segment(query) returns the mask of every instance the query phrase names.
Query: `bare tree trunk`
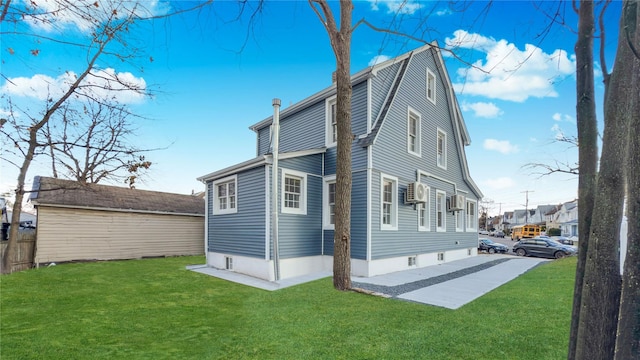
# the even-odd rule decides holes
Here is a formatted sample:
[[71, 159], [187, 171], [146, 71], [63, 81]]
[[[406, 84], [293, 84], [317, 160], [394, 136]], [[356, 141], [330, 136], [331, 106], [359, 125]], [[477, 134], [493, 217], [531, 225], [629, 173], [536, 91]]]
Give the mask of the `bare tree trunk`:
[[578, 36], [575, 48], [576, 58], [576, 86], [577, 104], [576, 108], [579, 151], [579, 183], [578, 232], [580, 236], [574, 293], [568, 356], [569, 360], [575, 360], [576, 344], [580, 314], [585, 263], [587, 255], [596, 183], [598, 153], [597, 140], [598, 133], [595, 101], [593, 60], [594, 12], [594, 4], [590, 1], [584, 1], [580, 3], [579, 13]]
[[631, 80], [631, 91], [627, 94], [633, 103], [630, 112], [628, 139], [627, 166], [627, 216], [628, 222], [627, 249], [623, 272], [621, 297], [615, 355], [615, 360], [640, 359], [640, 3], [636, 1], [627, 1], [623, 6], [623, 15], [622, 20], [625, 24], [621, 27], [622, 31], [619, 37], [627, 39], [627, 44], [635, 48], [627, 46], [617, 54], [623, 59], [621, 60], [633, 64]]
[[620, 24], [620, 33], [614, 67], [605, 93], [604, 106], [605, 126], [603, 140], [603, 147], [594, 206], [584, 279], [576, 351], [576, 359], [610, 359], [614, 357], [620, 305], [621, 285], [619, 254], [620, 226], [624, 202], [626, 175], [626, 157], [628, 134], [628, 126], [632, 117], [638, 115], [633, 113], [633, 99], [638, 95], [633, 93], [633, 78], [639, 76], [634, 71], [634, 62], [630, 60], [628, 39], [624, 35], [626, 27], [623, 15]]
[[[327, 30], [336, 59], [336, 81], [337, 93], [336, 97], [337, 147], [336, 182], [335, 211], [334, 250], [333, 259], [333, 279], [334, 287], [339, 290], [351, 290], [350, 221], [352, 176], [351, 161], [351, 147], [353, 139], [351, 129], [351, 102], [352, 90], [350, 74], [351, 26], [353, 3], [349, 0], [340, 0], [340, 29], [338, 30], [334, 17], [326, 0], [309, 0], [311, 6]], [[314, 4], [318, 5], [321, 9], [315, 8]]]

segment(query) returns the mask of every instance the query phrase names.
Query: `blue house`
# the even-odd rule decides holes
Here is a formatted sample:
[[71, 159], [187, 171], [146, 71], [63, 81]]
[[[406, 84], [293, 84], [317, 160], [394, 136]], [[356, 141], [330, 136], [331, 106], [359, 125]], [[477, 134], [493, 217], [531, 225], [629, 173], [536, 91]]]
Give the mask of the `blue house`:
[[[352, 148], [352, 167], [351, 250], [353, 275], [366, 277], [413, 268], [427, 266], [477, 255], [478, 227], [478, 201], [483, 195], [470, 177], [464, 147], [470, 144], [470, 139], [439, 49], [435, 43], [365, 69], [352, 76], [352, 130], [354, 137]], [[336, 89], [335, 84], [279, 112], [278, 190], [277, 237], [274, 243], [272, 208], [272, 116], [250, 127], [256, 134], [256, 158], [197, 178], [206, 184], [207, 202], [205, 240], [208, 266], [242, 273], [268, 280], [283, 279], [332, 269], [336, 154], [336, 134], [335, 119]]]

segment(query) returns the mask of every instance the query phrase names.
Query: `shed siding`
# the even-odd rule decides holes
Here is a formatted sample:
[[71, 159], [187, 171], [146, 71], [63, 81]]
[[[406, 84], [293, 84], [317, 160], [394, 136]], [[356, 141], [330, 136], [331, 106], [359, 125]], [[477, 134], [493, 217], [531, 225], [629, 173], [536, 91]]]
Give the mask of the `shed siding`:
[[38, 206], [37, 246], [36, 262], [42, 263], [80, 260], [100, 260], [127, 259], [159, 256], [200, 255], [204, 253], [203, 241], [204, 237], [204, 216], [182, 216], [76, 209]]
[[265, 257], [265, 188], [265, 167], [260, 167], [237, 174], [237, 213], [220, 215], [212, 215], [213, 197], [215, 193], [212, 182], [208, 182], [208, 216], [209, 220], [208, 229], [208, 251], [253, 257]]

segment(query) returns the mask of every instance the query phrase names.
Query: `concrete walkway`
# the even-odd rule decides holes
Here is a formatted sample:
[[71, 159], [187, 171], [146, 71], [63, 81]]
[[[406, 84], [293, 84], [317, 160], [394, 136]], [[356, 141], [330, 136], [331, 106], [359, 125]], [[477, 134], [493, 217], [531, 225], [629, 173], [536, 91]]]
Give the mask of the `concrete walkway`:
[[[536, 266], [550, 260], [537, 258], [520, 257], [496, 254], [492, 255], [480, 254], [480, 255], [437, 265], [391, 273], [367, 278], [357, 277], [352, 277], [353, 286], [359, 288], [379, 293], [390, 297], [452, 309], [456, 309], [466, 304], [526, 272]], [[273, 291], [330, 276], [330, 272], [320, 273], [272, 282], [233, 272], [210, 268], [203, 265], [193, 265], [186, 268], [190, 270], [234, 282], [266, 290]]]

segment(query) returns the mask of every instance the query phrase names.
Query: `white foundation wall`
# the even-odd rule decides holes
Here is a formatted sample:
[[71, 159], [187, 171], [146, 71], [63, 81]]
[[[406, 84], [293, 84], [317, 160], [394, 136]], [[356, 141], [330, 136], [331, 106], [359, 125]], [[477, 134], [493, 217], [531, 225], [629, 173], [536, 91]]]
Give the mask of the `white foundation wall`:
[[[438, 260], [438, 253], [418, 254], [370, 261], [360, 260], [352, 260], [352, 275], [360, 277], [370, 277], [394, 272], [430, 266], [457, 260], [477, 255], [477, 248], [470, 248], [466, 249], [460, 249], [441, 252], [444, 254], [444, 260]], [[416, 256], [416, 264], [409, 267], [408, 260], [410, 256]]]
[[[477, 256], [477, 248], [470, 248], [447, 251], [443, 251], [444, 260], [438, 260], [438, 253], [416, 254], [416, 265], [408, 266], [409, 255], [405, 256], [371, 261], [352, 259], [351, 264], [352, 276], [363, 277], [370, 277], [405, 270], [425, 267], [462, 259], [473, 256]], [[207, 258], [207, 265], [217, 269], [226, 269], [226, 257], [232, 258], [233, 267], [231, 271], [270, 281], [275, 281], [274, 263], [270, 260], [219, 253], [209, 252]], [[313, 256], [280, 260], [280, 279], [284, 279], [322, 272], [331, 272], [333, 268], [333, 256]]]

